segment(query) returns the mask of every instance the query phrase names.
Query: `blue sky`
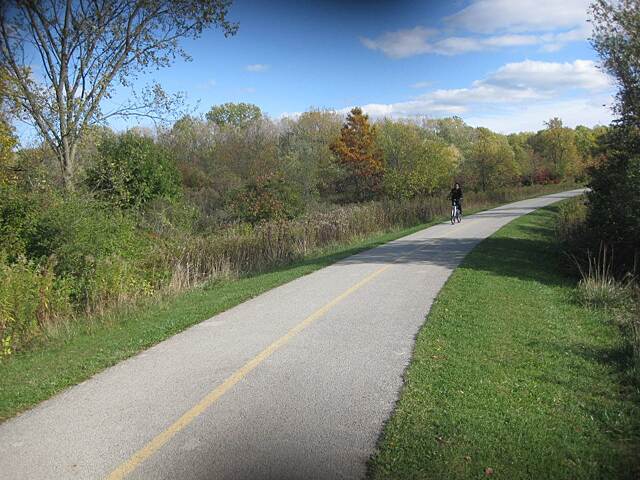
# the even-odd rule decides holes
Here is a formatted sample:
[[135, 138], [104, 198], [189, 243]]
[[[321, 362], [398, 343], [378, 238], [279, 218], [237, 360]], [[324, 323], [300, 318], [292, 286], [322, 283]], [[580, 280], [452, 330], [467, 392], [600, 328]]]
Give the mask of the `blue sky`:
[[[438, 117], [458, 115], [471, 124], [505, 132], [542, 129], [545, 120], [558, 115], [567, 125], [609, 123], [613, 85], [597, 65], [598, 57], [587, 41], [590, 32], [587, 17], [588, 0], [468, 0], [438, 1], [276, 1], [236, 0], [230, 11], [231, 19], [240, 23], [237, 35], [226, 39], [218, 29], [205, 32], [201, 38], [182, 43], [194, 59], [190, 62], [177, 61], [173, 66], [140, 77], [136, 86], [158, 80], [169, 92], [186, 91], [190, 102], [202, 114], [215, 104], [241, 101], [255, 103], [274, 118], [316, 107], [343, 111], [358, 104], [374, 117]], [[119, 129], [137, 122], [113, 121], [112, 126]], [[129, 92], [119, 90], [112, 101], [123, 101]]]

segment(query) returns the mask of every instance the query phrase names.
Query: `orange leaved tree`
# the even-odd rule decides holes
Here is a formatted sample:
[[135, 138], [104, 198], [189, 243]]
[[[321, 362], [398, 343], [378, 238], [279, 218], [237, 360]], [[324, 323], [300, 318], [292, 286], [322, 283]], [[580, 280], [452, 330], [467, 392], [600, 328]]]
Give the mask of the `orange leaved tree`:
[[375, 138], [376, 134], [375, 127], [370, 124], [368, 118], [358, 106], [350, 111], [337, 139], [330, 147], [338, 162], [345, 169], [345, 175], [339, 183], [338, 189], [347, 201], [365, 201], [376, 197], [381, 192], [383, 173], [382, 154], [376, 146]]

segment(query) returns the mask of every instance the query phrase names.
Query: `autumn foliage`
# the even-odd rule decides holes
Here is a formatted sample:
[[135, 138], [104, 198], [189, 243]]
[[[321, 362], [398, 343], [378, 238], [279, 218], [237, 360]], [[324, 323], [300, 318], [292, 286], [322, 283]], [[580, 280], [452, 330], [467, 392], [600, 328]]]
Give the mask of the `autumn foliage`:
[[345, 175], [339, 182], [339, 187], [349, 201], [365, 201], [376, 197], [381, 191], [382, 181], [384, 172], [382, 160], [382, 154], [376, 145], [376, 128], [369, 123], [368, 115], [364, 114], [360, 108], [356, 107], [349, 113], [338, 138], [330, 147], [338, 162], [345, 169]]

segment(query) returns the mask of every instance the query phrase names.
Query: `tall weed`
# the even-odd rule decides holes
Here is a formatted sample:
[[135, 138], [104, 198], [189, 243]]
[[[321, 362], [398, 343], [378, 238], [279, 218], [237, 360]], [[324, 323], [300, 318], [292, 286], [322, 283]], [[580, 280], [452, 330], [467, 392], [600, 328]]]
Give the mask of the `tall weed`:
[[7, 264], [4, 258], [0, 258], [0, 357], [6, 356], [29, 345], [32, 340], [41, 335], [58, 320], [69, 318], [73, 311], [70, 300], [70, 285], [67, 281], [57, 278], [53, 272], [53, 259], [42, 266], [21, 257], [11, 264]]

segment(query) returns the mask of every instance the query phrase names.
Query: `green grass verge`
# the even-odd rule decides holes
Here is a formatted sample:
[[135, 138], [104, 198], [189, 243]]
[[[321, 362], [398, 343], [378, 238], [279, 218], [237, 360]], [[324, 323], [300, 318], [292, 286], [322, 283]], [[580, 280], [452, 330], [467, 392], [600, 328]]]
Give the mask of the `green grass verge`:
[[69, 387], [83, 381], [96, 373], [125, 359], [187, 328], [273, 288], [329, 265], [343, 258], [415, 232], [432, 223], [372, 236], [345, 246], [336, 246], [308, 257], [304, 260], [270, 272], [233, 280], [218, 282], [165, 299], [160, 299], [110, 315], [101, 321], [78, 322], [70, 327], [70, 332], [45, 340], [41, 345], [0, 362], [0, 422]]
[[562, 255], [554, 238], [554, 220], [558, 207], [549, 207], [516, 220], [479, 245], [456, 270], [439, 295], [417, 339], [412, 361], [405, 375], [405, 385], [395, 412], [383, 431], [378, 452], [369, 463], [372, 478], [416, 478], [445, 479], [494, 477], [506, 479], [559, 478], [640, 478], [640, 394], [624, 373], [628, 353], [617, 327], [606, 321], [604, 312], [585, 309], [572, 300], [576, 282], [561, 273]]

